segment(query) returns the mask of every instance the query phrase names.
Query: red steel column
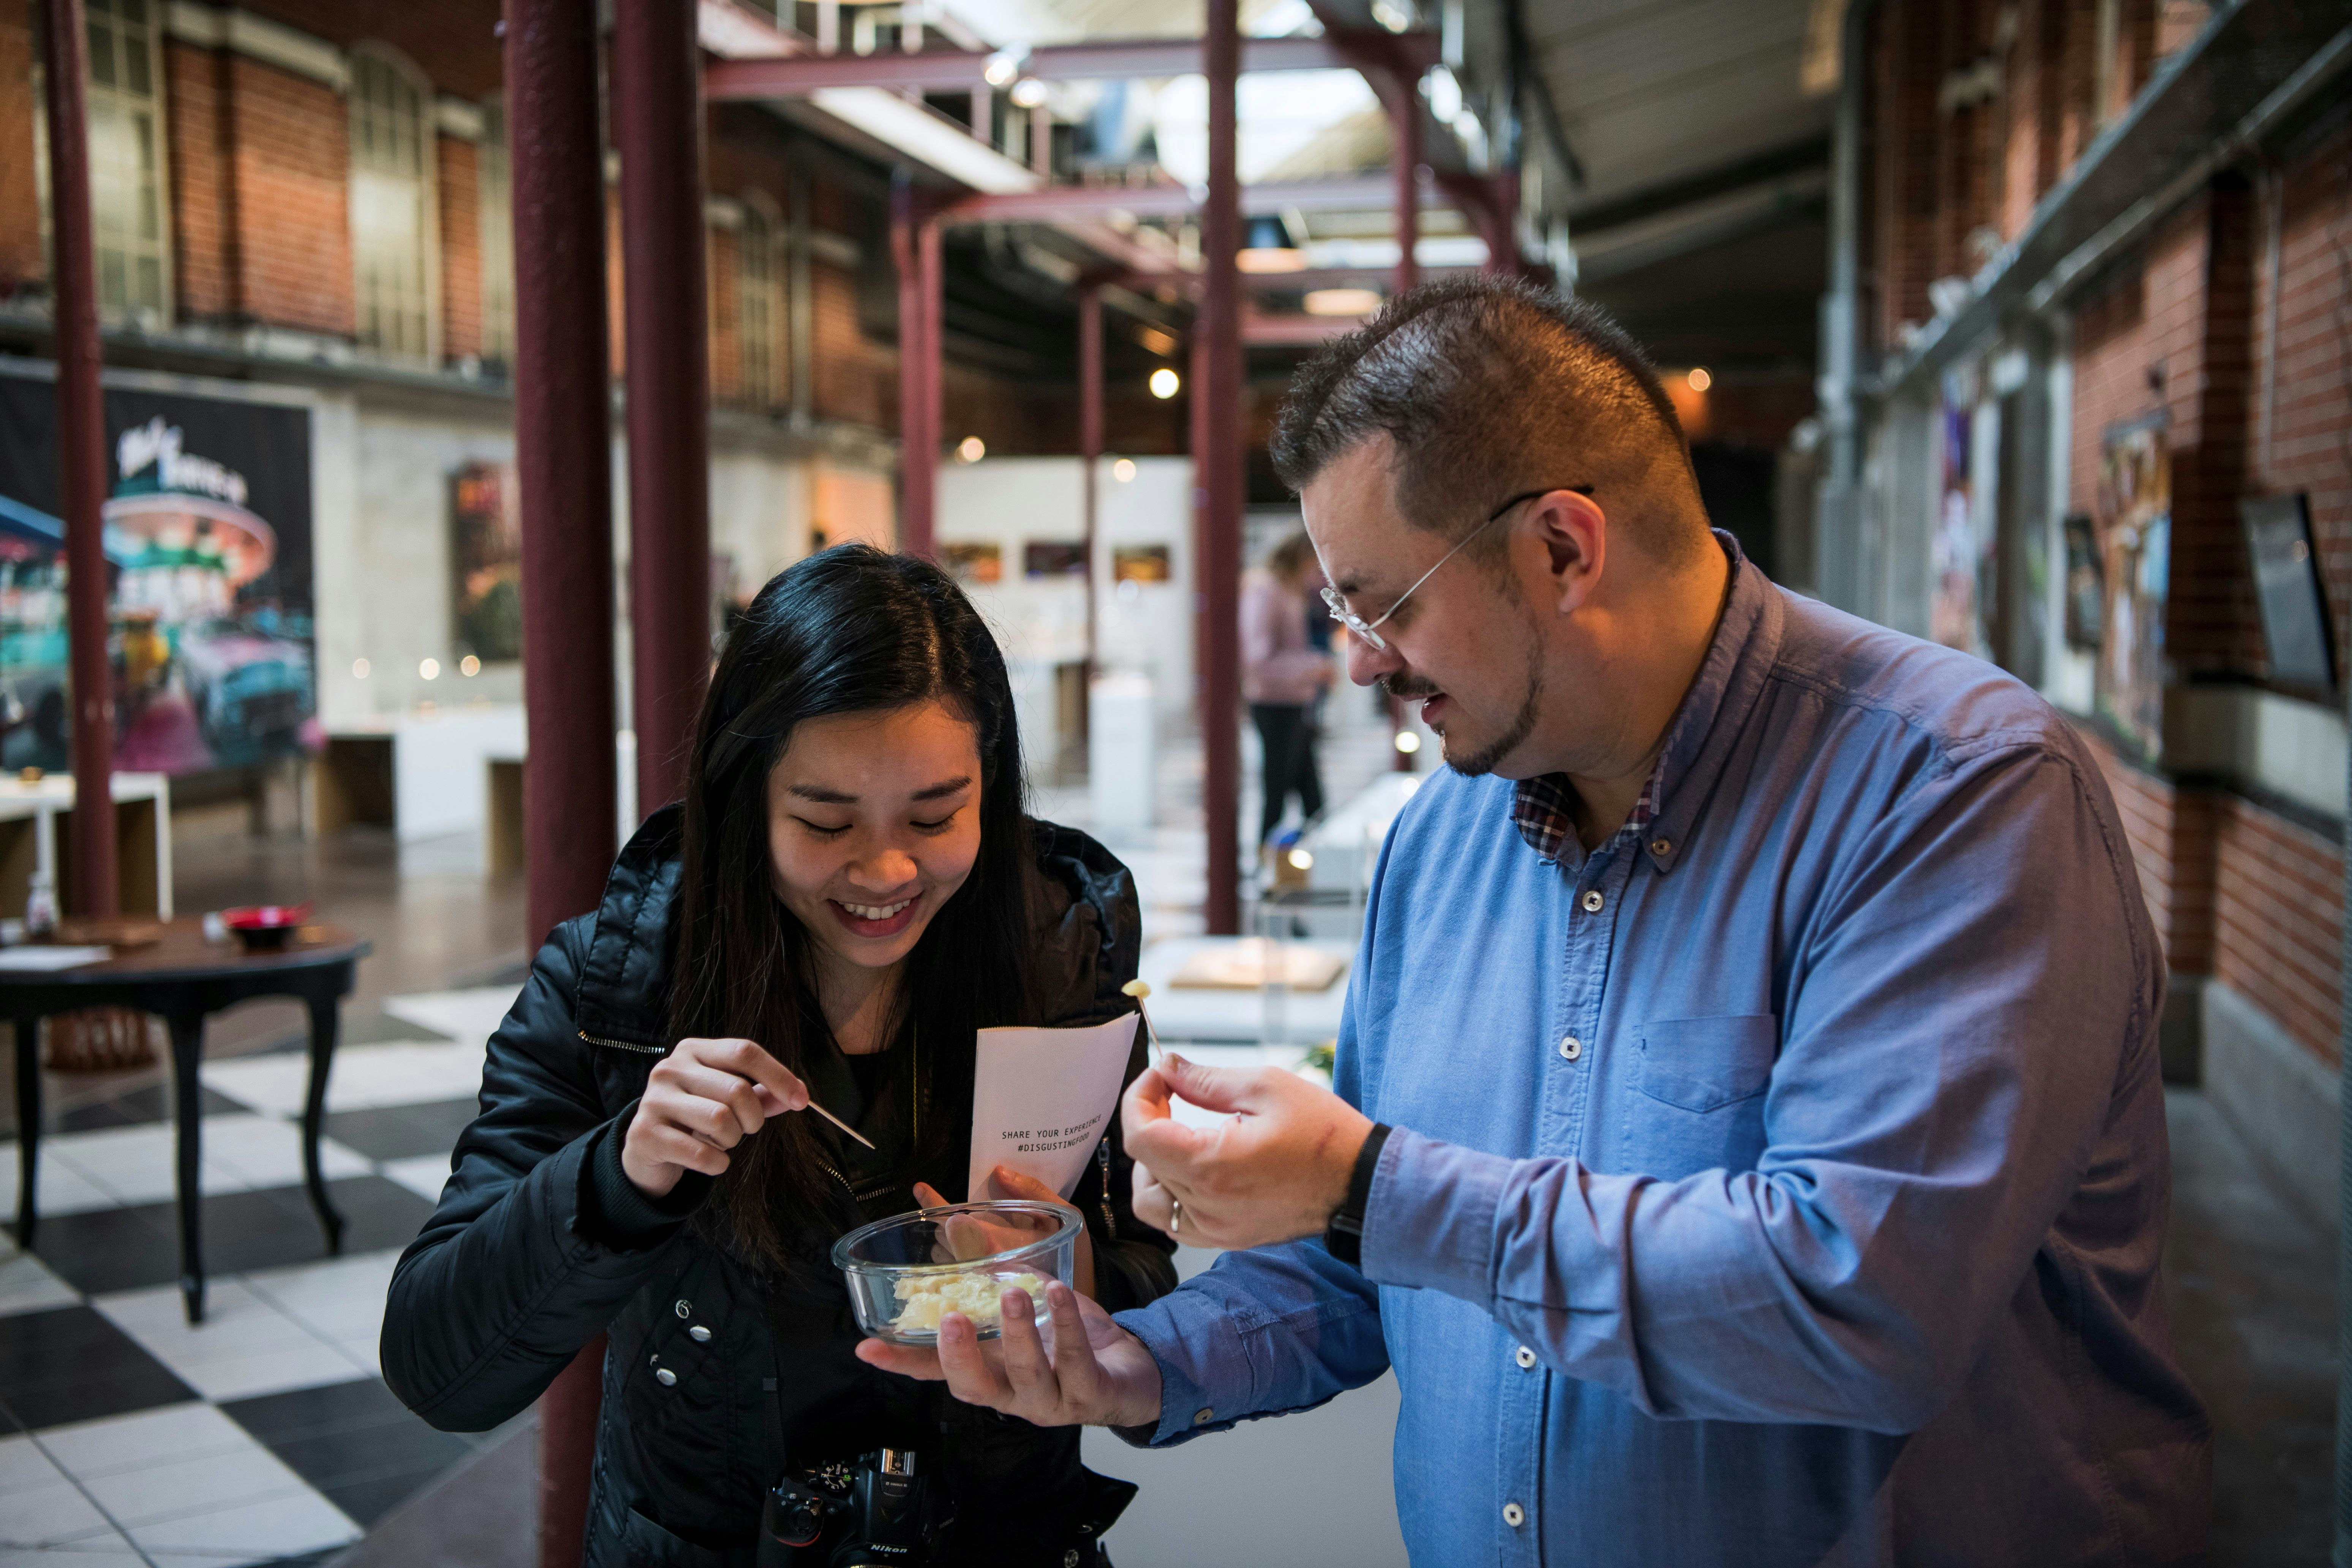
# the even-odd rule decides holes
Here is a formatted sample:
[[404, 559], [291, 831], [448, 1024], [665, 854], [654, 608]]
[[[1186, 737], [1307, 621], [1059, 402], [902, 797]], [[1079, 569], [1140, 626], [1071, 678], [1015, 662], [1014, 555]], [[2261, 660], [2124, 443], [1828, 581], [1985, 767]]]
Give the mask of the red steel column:
[[1422, 162], [1420, 100], [1416, 82], [1400, 70], [1385, 76], [1387, 101], [1394, 147], [1394, 223], [1400, 248], [1392, 289], [1400, 294], [1412, 289], [1419, 280], [1417, 256], [1419, 197], [1419, 168]]
[[[516, 281], [516, 424], [520, 503], [528, 746], [524, 782], [529, 936], [536, 943], [558, 922], [594, 909], [614, 853], [615, 801], [610, 454], [604, 186], [602, 169], [595, 7], [569, 0], [506, 0], [505, 17]], [[540, 1561], [543, 1568], [575, 1568], [581, 1560], [604, 1342], [593, 1341], [541, 1397]]]
[[1097, 670], [1098, 656], [1098, 584], [1095, 562], [1098, 531], [1098, 463], [1103, 445], [1103, 342], [1099, 285], [1088, 283], [1078, 294], [1079, 356], [1079, 436], [1087, 606], [1087, 671], [1090, 678]]
[[54, 244], [54, 298], [61, 489], [67, 568], [70, 692], [73, 700], [70, 742], [77, 806], [71, 816], [69, 909], [83, 917], [111, 917], [119, 912], [117, 850], [110, 792], [115, 711], [107, 645], [110, 616], [101, 515], [107, 472], [89, 159], [85, 20], [82, 0], [47, 0], [43, 27]]
[[943, 232], [939, 219], [926, 216], [919, 221], [916, 237], [917, 269], [921, 300], [921, 442], [918, 451], [918, 468], [910, 470], [910, 482], [919, 482], [924, 499], [925, 529], [920, 538], [902, 540], [901, 550], [928, 556], [936, 554], [937, 501], [937, 474], [943, 444]]
[[634, 716], [638, 817], [677, 797], [711, 657], [709, 562], [707, 320], [698, 62], [694, 0], [617, 0], [613, 52], [612, 115], [621, 157], [630, 533]]
[[1238, 601], [1243, 467], [1241, 416], [1243, 359], [1240, 342], [1236, 258], [1239, 236], [1236, 100], [1239, 67], [1238, 0], [1208, 0], [1203, 59], [1208, 87], [1209, 190], [1202, 214], [1202, 372], [1199, 393], [1205, 400], [1197, 483], [1201, 489], [1201, 540], [1197, 553], [1203, 652], [1199, 686], [1204, 762], [1202, 789], [1208, 851], [1205, 922], [1210, 934], [1236, 934], [1240, 928], [1238, 858], [1239, 725]]
[[929, 361], [925, 339], [925, 292], [920, 274], [918, 197], [907, 171], [902, 167], [894, 178], [891, 200], [891, 247], [898, 284], [899, 381], [900, 484], [899, 549], [928, 555], [933, 549], [935, 488], [932, 470], [937, 447], [923, 427], [929, 405], [924, 384], [924, 372]]

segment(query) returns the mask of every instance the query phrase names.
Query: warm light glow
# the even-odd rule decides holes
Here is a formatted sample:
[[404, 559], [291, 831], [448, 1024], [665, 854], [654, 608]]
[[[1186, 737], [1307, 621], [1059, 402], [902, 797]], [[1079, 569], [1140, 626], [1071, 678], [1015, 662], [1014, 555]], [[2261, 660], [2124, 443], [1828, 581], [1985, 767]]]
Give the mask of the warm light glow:
[[1021, 108], [1034, 110], [1044, 104], [1048, 94], [1045, 82], [1034, 78], [1026, 78], [1014, 84], [1009, 95], [1013, 103]]
[[469, 654], [463, 657], [459, 663], [459, 671], [464, 676], [469, 678], [478, 675], [481, 668], [481, 660], [475, 655]]
[[1174, 397], [1181, 388], [1181, 378], [1175, 370], [1163, 366], [1151, 373], [1148, 383], [1149, 390], [1155, 398], [1165, 400]]
[[986, 455], [985, 443], [977, 436], [964, 437], [958, 445], [954, 452], [959, 461], [967, 464], [977, 463]]
[[1311, 315], [1329, 317], [1362, 316], [1370, 314], [1381, 307], [1381, 297], [1376, 290], [1359, 288], [1336, 288], [1312, 290], [1305, 295], [1303, 303], [1306, 312]]
[[1112, 475], [1117, 482], [1125, 483], [1132, 481], [1137, 474], [1137, 465], [1130, 459], [1122, 458], [1116, 460], [1112, 466]]
[[1417, 752], [1421, 747], [1421, 738], [1415, 731], [1401, 731], [1396, 733], [1393, 743], [1396, 752], [1409, 756]]
[[440, 673], [440, 666], [436, 658], [427, 658], [420, 661], [418, 671], [420, 678], [428, 681], [436, 679]]
[[1018, 60], [1010, 53], [1000, 52], [990, 58], [983, 71], [983, 79], [990, 87], [1001, 89], [1013, 81], [1019, 73]]
[[354, 679], [364, 679], [369, 678], [372, 667], [369, 660], [363, 657], [354, 660], [352, 668], [352, 673]]
[[1696, 367], [1689, 371], [1686, 377], [1687, 385], [1694, 391], [1703, 393], [1708, 390], [1712, 384], [1712, 375], [1705, 367]]
[[1294, 848], [1288, 852], [1287, 858], [1288, 863], [1293, 868], [1303, 871], [1311, 869], [1314, 860], [1311, 853], [1302, 848]]
[[1307, 266], [1304, 252], [1293, 248], [1262, 247], [1243, 249], [1236, 253], [1236, 268], [1242, 272], [1255, 274], [1276, 274], [1303, 270]]
[[1141, 327], [1136, 333], [1137, 342], [1149, 352], [1162, 356], [1172, 356], [1181, 345], [1179, 340], [1173, 334], [1150, 327]]

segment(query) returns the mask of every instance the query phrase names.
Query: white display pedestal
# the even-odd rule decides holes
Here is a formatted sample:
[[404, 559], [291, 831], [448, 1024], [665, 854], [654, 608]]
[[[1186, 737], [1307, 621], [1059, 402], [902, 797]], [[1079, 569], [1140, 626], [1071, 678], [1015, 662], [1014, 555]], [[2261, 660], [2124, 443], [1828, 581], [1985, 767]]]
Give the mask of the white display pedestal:
[[1089, 793], [1095, 835], [1108, 845], [1149, 841], [1155, 825], [1156, 728], [1152, 681], [1146, 676], [1131, 672], [1114, 672], [1097, 676], [1090, 686], [1088, 722]]

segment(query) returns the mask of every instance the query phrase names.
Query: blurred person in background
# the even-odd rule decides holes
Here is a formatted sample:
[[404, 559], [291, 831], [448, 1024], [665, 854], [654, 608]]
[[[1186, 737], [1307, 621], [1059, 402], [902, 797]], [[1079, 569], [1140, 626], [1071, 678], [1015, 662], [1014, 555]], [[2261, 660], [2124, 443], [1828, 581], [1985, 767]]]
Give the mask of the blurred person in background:
[[1283, 819], [1287, 800], [1296, 795], [1303, 820], [1312, 820], [1323, 808], [1312, 708], [1336, 677], [1328, 653], [1312, 647], [1307, 630], [1307, 607], [1324, 582], [1307, 533], [1302, 529], [1285, 538], [1244, 580], [1239, 611], [1244, 694], [1261, 741], [1264, 759], [1260, 844], [1269, 841]]

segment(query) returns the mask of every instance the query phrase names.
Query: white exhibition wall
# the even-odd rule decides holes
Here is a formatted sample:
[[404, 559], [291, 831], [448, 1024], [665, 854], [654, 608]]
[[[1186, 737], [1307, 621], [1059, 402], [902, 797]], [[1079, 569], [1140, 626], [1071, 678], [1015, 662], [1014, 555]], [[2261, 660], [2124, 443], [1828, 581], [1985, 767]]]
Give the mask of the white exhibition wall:
[[[1006, 650], [1032, 772], [1055, 758], [1060, 741], [1055, 685], [1057, 668], [1085, 659], [1085, 581], [1076, 574], [1029, 574], [1032, 545], [1076, 547], [1084, 537], [1081, 462], [1076, 458], [1013, 458], [949, 464], [939, 476], [938, 534], [942, 556], [954, 565]], [[1097, 533], [1093, 566], [1098, 605], [1098, 665], [1104, 672], [1139, 673], [1150, 678], [1162, 727], [1183, 721], [1193, 707], [1192, 467], [1190, 458], [1133, 458], [1131, 478], [1118, 478], [1118, 459], [1107, 457], [1097, 464]], [[1123, 552], [1166, 551], [1167, 581], [1121, 580], [1116, 568]], [[989, 583], [983, 562], [992, 547], [997, 580]]]

